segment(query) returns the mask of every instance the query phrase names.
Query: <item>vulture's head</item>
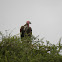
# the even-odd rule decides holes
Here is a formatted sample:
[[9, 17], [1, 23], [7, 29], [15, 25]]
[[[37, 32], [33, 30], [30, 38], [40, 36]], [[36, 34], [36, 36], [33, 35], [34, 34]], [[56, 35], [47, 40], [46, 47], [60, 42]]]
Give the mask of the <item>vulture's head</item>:
[[31, 22], [29, 21], [27, 21], [26, 24], [31, 24]]

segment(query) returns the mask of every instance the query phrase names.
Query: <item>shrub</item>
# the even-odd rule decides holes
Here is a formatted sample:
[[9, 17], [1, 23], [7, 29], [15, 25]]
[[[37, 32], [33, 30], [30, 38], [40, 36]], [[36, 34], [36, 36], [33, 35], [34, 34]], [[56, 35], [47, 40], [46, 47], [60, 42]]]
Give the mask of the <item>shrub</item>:
[[[62, 57], [59, 53], [59, 52], [61, 49], [62, 46], [60, 45], [57, 46], [53, 44], [50, 45], [48, 41], [47, 44], [47, 45], [42, 44], [45, 43], [41, 40], [40, 42], [40, 40], [36, 40], [35, 42], [34, 37], [31, 38], [27, 36], [28, 37], [23, 38], [22, 41], [21, 41], [19, 37], [15, 36], [9, 37], [10, 36], [6, 37], [3, 37], [2, 41], [0, 43], [0, 62], [62, 62]], [[60, 50], [58, 50], [59, 48]]]

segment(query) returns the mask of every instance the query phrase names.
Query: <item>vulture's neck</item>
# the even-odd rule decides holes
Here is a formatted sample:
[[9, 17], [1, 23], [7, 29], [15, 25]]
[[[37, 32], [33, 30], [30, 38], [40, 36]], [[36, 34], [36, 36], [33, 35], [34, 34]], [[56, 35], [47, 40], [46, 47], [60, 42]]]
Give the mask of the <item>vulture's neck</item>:
[[29, 23], [28, 26], [29, 28]]

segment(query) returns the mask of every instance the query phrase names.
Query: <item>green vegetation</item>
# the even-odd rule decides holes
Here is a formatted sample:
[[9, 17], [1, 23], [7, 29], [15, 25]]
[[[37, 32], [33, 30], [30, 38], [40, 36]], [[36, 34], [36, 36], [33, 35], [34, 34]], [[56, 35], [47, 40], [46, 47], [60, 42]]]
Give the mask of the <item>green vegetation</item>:
[[44, 43], [42, 39], [40, 40], [35, 40], [36, 38], [32, 36], [31, 38], [27, 36], [28, 37], [23, 38], [21, 42], [21, 40], [20, 37], [16, 36], [12, 36], [4, 37], [3, 35], [2, 41], [0, 43], [0, 62], [62, 62], [62, 55], [59, 54], [60, 50], [62, 49], [62, 45], [61, 45], [60, 40], [58, 45], [50, 44], [50, 42], [48, 41], [46, 41], [46, 45], [44, 45]]

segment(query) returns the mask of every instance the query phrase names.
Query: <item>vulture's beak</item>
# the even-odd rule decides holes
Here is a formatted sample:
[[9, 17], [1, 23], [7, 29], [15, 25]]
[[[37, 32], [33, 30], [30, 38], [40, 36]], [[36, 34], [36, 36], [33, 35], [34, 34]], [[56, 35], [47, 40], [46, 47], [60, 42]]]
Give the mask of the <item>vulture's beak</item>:
[[28, 23], [31, 24], [31, 23], [32, 22]]

